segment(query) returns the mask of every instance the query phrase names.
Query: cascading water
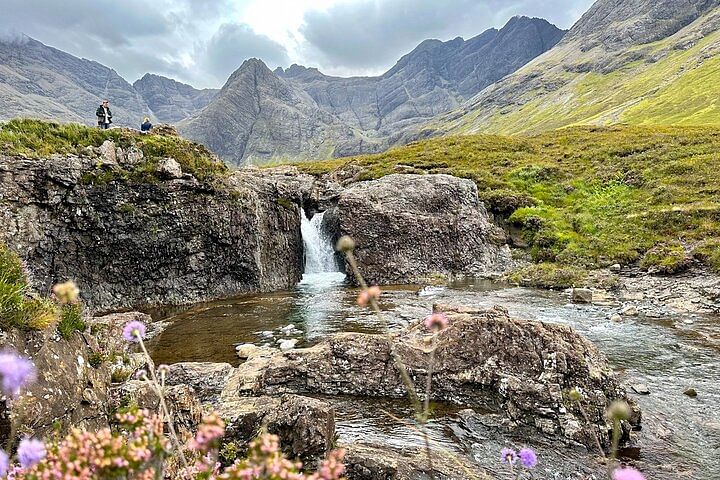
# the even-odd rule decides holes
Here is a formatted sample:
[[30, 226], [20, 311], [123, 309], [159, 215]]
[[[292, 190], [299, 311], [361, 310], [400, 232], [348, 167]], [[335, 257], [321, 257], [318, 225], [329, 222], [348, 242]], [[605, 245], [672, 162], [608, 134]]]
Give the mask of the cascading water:
[[345, 275], [339, 267], [331, 237], [322, 228], [324, 212], [316, 213], [310, 220], [303, 209], [301, 216], [301, 230], [304, 248], [305, 267], [302, 280], [298, 286], [299, 297], [296, 309], [290, 320], [304, 324], [306, 339], [311, 340], [328, 335], [327, 318], [342, 309], [342, 298]]
[[322, 223], [325, 212], [317, 213], [309, 220], [304, 210], [302, 210], [301, 227], [301, 231], [304, 247], [305, 268], [304, 274], [333, 273], [337, 273], [339, 270], [335, 256], [335, 252], [330, 238], [323, 230]]

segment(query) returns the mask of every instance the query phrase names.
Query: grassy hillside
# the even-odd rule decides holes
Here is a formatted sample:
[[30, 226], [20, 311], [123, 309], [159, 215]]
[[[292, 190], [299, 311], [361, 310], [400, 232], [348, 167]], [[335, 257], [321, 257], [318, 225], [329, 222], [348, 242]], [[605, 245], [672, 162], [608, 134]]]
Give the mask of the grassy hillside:
[[588, 35], [573, 35], [573, 29], [563, 42], [532, 63], [483, 92], [459, 110], [436, 118], [424, 128], [429, 132], [451, 134], [491, 133], [498, 134], [530, 134], [569, 126], [626, 124], [643, 125], [720, 125], [720, 7], [705, 14], [673, 35], [651, 43], [625, 43], [620, 32], [615, 36], [611, 33], [623, 26], [623, 22], [597, 27], [598, 31]]
[[637, 262], [669, 272], [681, 269], [691, 254], [720, 270], [720, 128], [692, 127], [615, 126], [611, 127], [575, 127], [527, 137], [517, 136], [472, 135], [435, 139], [416, 143], [377, 155], [297, 165], [303, 171], [318, 174], [353, 165], [363, 167], [362, 178], [369, 179], [396, 172], [446, 173], [474, 180], [482, 198], [493, 212], [508, 217], [510, 222], [521, 229], [535, 260], [588, 268]]

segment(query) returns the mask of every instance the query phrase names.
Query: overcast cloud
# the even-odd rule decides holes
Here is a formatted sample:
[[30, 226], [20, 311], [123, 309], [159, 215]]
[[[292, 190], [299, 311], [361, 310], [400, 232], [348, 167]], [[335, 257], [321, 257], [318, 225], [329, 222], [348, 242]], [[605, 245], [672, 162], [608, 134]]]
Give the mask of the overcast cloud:
[[346, 75], [379, 74], [391, 67], [399, 58], [427, 38], [451, 39], [457, 36], [472, 37], [491, 27], [501, 28], [514, 14], [542, 17], [562, 28], [569, 28], [594, 1], [590, 0], [237, 0], [64, 0], [0, 0], [0, 35], [24, 33], [44, 43], [78, 56], [94, 60], [115, 69], [131, 83], [147, 72], [169, 76], [199, 87], [219, 87], [246, 58], [255, 57], [262, 59], [272, 68], [296, 63], [316, 67], [327, 74]]

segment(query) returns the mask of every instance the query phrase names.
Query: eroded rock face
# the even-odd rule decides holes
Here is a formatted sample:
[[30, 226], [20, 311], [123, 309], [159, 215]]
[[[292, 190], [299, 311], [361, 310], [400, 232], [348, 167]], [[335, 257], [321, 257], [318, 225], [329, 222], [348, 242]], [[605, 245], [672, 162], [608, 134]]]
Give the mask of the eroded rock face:
[[[505, 309], [474, 310], [449, 307], [441, 307], [450, 318], [450, 327], [438, 335], [433, 380], [433, 399], [474, 407], [489, 408], [499, 412], [518, 428], [530, 428], [551, 436], [557, 436], [592, 447], [596, 436], [607, 445], [609, 428], [603, 413], [612, 400], [627, 398], [624, 389], [620, 386], [606, 360], [593, 344], [568, 327], [511, 319]], [[239, 367], [230, 378], [224, 394], [251, 395], [294, 393], [301, 394], [349, 395], [400, 398], [407, 392], [390, 355], [390, 342], [417, 385], [424, 385], [429, 360], [424, 327], [415, 324], [393, 337], [352, 333], [337, 335], [313, 347], [286, 352], [263, 349]], [[584, 407], [592, 424], [587, 424], [567, 393], [576, 386], [585, 393]]]
[[[108, 393], [111, 379], [110, 366], [106, 361], [98, 365], [90, 361], [94, 353], [100, 350], [97, 340], [89, 333], [76, 333], [68, 340], [49, 338], [46, 332], [22, 332], [15, 330], [4, 333], [0, 343], [0, 350], [11, 349], [32, 360], [37, 370], [37, 379], [24, 390], [22, 395], [13, 402], [13, 411], [25, 433], [43, 437], [59, 426], [61, 432], [66, 432], [71, 426], [94, 430], [108, 426], [109, 410]], [[2, 410], [0, 422], [0, 441], [4, 444], [8, 434], [6, 402], [2, 402]]]
[[53, 283], [73, 278], [78, 284], [83, 299], [91, 309], [102, 310], [145, 304], [187, 303], [247, 292], [266, 291], [292, 288], [302, 275], [302, 247], [299, 204], [300, 193], [291, 191], [295, 184], [283, 176], [237, 174], [212, 185], [203, 184], [188, 176], [147, 183], [134, 183], [130, 181], [93, 182], [82, 176], [95, 166], [96, 159], [54, 156], [46, 159], [0, 157], [0, 238], [18, 252], [32, 271], [34, 284], [38, 291], [48, 291]]
[[350, 235], [356, 242], [355, 252], [362, 274], [369, 283], [380, 284], [421, 283], [434, 276], [490, 276], [506, 271], [512, 264], [509, 248], [505, 244], [505, 234], [492, 223], [486, 209], [478, 199], [474, 182], [446, 175], [393, 174], [375, 180], [353, 184], [340, 193], [337, 206], [329, 211], [325, 217], [329, 229], [339, 235]]

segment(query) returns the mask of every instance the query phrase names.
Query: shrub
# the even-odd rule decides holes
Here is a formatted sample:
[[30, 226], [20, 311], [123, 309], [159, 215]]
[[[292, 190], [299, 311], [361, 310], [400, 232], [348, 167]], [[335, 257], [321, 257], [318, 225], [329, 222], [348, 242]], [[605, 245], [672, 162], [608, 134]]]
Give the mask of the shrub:
[[19, 323], [21, 327], [32, 330], [45, 330], [49, 328], [58, 321], [58, 307], [52, 300], [45, 298], [36, 297], [25, 300], [22, 311], [22, 318]]

